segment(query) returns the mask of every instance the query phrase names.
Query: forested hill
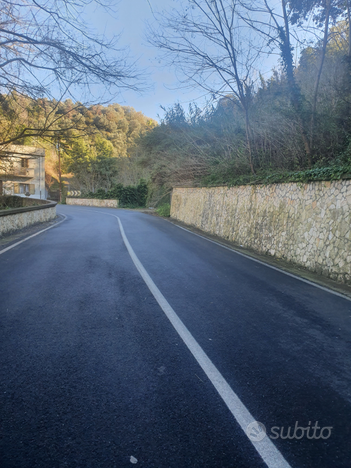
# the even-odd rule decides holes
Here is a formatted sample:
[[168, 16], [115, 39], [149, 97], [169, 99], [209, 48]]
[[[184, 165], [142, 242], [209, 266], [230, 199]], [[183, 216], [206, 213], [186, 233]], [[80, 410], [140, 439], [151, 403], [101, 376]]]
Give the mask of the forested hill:
[[[44, 98], [34, 99], [15, 93], [8, 95], [0, 95], [0, 141], [5, 142], [42, 147], [46, 148], [46, 163], [47, 185], [50, 190], [57, 190], [59, 177], [58, 150], [60, 151], [62, 173], [67, 175], [64, 179], [67, 186], [76, 189], [95, 192], [98, 188], [108, 190], [114, 184], [121, 181], [135, 184], [142, 173], [137, 172], [129, 176], [127, 156], [133, 152], [138, 138], [144, 135], [157, 126], [157, 122], [131, 107], [117, 104], [86, 106], [78, 102], [74, 104], [70, 99], [60, 102]], [[126, 170], [128, 174], [125, 178]]]
[[[135, 139], [148, 130], [153, 128], [158, 124], [152, 119], [147, 117], [129, 106], [122, 106], [118, 104], [86, 106], [78, 102], [74, 104], [70, 99], [60, 102], [43, 98], [34, 100], [16, 93], [9, 95], [0, 95], [0, 105], [1, 141], [10, 141], [16, 137], [15, 144], [23, 144], [46, 143], [55, 145], [59, 138], [69, 143], [78, 138], [84, 140], [86, 144], [94, 144], [97, 137], [109, 141], [113, 147], [114, 156], [126, 156], [130, 147], [134, 144]], [[19, 138], [22, 130], [23, 136]]]
[[[140, 135], [153, 128], [157, 125], [156, 121], [147, 117], [133, 108], [128, 106], [122, 106], [118, 104], [111, 104], [107, 106], [97, 105], [86, 108], [83, 105], [76, 110], [71, 111], [63, 117], [63, 123], [67, 124], [66, 119], [73, 121], [78, 120], [77, 128], [81, 128], [83, 132], [83, 136], [92, 142], [98, 136], [112, 143], [114, 150], [116, 156], [120, 157], [127, 156], [128, 149], [134, 145], [135, 141]], [[65, 114], [73, 104], [69, 100], [60, 104], [58, 112]]]

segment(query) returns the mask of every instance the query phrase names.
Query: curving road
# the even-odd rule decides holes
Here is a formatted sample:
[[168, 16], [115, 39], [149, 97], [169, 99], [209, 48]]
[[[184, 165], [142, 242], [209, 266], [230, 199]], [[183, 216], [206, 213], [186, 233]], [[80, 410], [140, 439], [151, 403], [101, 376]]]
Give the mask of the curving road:
[[[138, 466], [148, 468], [224, 468], [286, 468], [349, 468], [351, 464], [351, 301], [287, 275], [208, 241], [159, 218], [132, 211], [61, 206], [57, 210], [68, 218], [63, 223], [5, 252], [0, 255], [0, 467], [33, 468], [104, 468]], [[267, 432], [266, 437], [261, 426], [254, 423], [246, 433], [246, 424], [256, 420], [263, 424]]]

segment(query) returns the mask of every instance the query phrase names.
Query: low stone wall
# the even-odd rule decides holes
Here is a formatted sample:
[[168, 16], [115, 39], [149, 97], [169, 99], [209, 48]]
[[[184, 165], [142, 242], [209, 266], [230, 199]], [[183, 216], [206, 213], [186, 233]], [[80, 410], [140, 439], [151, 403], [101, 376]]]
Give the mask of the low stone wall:
[[0, 236], [15, 231], [19, 230], [31, 225], [52, 220], [56, 217], [56, 203], [40, 200], [36, 200], [32, 199], [32, 201], [38, 202], [36, 206], [31, 206], [4, 210], [0, 210]]
[[278, 184], [267, 186], [252, 186], [204, 188], [174, 188], [172, 197], [171, 217], [193, 226], [259, 252], [285, 259], [341, 282], [351, 284], [351, 180], [319, 182], [301, 185], [296, 183]]
[[49, 201], [44, 199], [37, 199], [29, 197], [23, 197], [12, 195], [1, 195], [0, 198], [0, 210], [4, 209], [4, 207], [10, 207], [13, 209], [23, 207], [36, 206], [41, 205], [45, 205], [50, 202]]
[[118, 206], [118, 200], [114, 200], [108, 199], [104, 200], [96, 199], [89, 199], [69, 198], [67, 196], [66, 200], [66, 204], [71, 205], [89, 206], [98, 207], [117, 208]]

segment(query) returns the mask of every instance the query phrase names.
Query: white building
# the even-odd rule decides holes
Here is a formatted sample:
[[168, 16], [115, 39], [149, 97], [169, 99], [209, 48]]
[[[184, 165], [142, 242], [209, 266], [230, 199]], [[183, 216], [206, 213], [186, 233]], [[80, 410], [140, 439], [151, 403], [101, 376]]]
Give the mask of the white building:
[[2, 151], [0, 162], [0, 194], [8, 195], [29, 196], [35, 198], [42, 199], [46, 199], [45, 180], [45, 149], [27, 146], [12, 145]]

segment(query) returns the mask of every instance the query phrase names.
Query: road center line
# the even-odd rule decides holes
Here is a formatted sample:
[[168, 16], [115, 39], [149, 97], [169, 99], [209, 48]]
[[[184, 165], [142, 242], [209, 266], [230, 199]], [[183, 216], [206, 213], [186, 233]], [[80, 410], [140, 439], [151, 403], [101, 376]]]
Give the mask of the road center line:
[[[216, 389], [219, 394], [238, 423], [246, 434], [246, 429], [249, 424], [255, 421], [255, 419], [244, 405], [218, 370], [186, 327], [157, 287], [149, 275], [136, 255], [127, 238], [122, 224], [118, 216], [108, 215], [117, 218], [123, 241], [134, 264], [151, 292], [173, 326]], [[290, 468], [290, 466], [279, 451], [267, 436], [262, 440], [257, 442], [249, 439], [266, 464], [270, 468]]]

